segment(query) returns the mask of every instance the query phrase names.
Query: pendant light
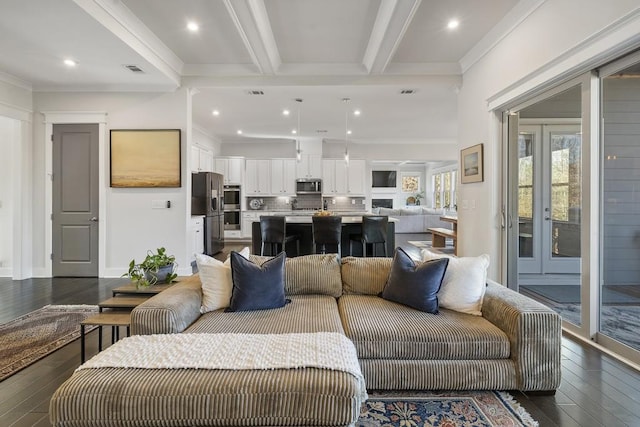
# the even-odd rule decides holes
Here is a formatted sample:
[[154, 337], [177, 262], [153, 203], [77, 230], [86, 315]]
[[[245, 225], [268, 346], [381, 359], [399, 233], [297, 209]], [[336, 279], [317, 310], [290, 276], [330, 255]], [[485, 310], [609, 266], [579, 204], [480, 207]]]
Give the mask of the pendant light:
[[300, 139], [301, 135], [300, 130], [300, 117], [301, 103], [304, 101], [300, 98], [296, 98], [295, 100], [298, 104], [298, 118], [297, 128], [296, 149], [296, 158], [297, 162], [301, 162], [301, 156]]
[[345, 105], [345, 142], [344, 159], [346, 164], [348, 165], [349, 163], [348, 139], [348, 103], [350, 102], [350, 98], [343, 98], [342, 100]]

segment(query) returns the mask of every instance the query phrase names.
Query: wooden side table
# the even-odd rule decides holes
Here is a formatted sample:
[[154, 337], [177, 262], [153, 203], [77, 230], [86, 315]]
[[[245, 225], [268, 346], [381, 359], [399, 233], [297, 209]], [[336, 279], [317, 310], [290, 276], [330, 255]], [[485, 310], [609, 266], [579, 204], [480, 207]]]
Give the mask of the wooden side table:
[[138, 288], [135, 284], [130, 284], [124, 285], [117, 287], [112, 290], [112, 294], [114, 297], [118, 294], [137, 295], [154, 295], [159, 293], [171, 287], [174, 283], [169, 284], [162, 284], [145, 287]]
[[151, 295], [147, 294], [143, 295], [134, 295], [127, 294], [115, 296], [99, 303], [99, 311], [102, 312], [104, 308], [121, 309], [132, 309], [136, 307], [143, 302], [149, 299]]
[[98, 326], [98, 347], [99, 351], [102, 351], [102, 326], [112, 326], [112, 343], [116, 341], [119, 337], [119, 327], [124, 326], [127, 328], [127, 336], [130, 335], [130, 311], [111, 311], [109, 312], [102, 312], [96, 315], [90, 317], [84, 320], [80, 323], [81, 331], [81, 363], [85, 363], [85, 327], [88, 325], [93, 325]]

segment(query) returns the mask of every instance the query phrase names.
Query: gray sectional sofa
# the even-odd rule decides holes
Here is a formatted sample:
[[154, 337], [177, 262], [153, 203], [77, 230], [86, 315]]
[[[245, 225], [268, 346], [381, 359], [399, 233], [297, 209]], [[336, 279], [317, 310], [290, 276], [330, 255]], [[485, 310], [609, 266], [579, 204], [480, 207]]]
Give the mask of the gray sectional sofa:
[[451, 228], [451, 223], [440, 220], [440, 216], [444, 215], [444, 210], [440, 209], [421, 207], [416, 207], [395, 209], [385, 208], [376, 208], [372, 211], [374, 214], [385, 215], [396, 218], [398, 221], [395, 225], [396, 234], [416, 234], [427, 233], [427, 228]]
[[[554, 392], [560, 383], [561, 321], [557, 314], [543, 305], [494, 283], [488, 283], [482, 306], [482, 317], [441, 308], [439, 314], [430, 314], [379, 298], [390, 273], [392, 258], [347, 258], [340, 259], [335, 255], [310, 255], [286, 259], [285, 293], [291, 302], [280, 308], [267, 310], [230, 312], [221, 309], [201, 314], [202, 292], [199, 276], [191, 276], [133, 309], [131, 320], [131, 333], [156, 339], [179, 333], [202, 334], [202, 340], [221, 340], [224, 334], [304, 334], [321, 333], [344, 334], [355, 345], [351, 361], [360, 367], [365, 384], [344, 372], [328, 369], [291, 369], [262, 371], [189, 369], [116, 369], [111, 367], [79, 370], [56, 391], [50, 403], [50, 417], [54, 426], [189, 425], [351, 426], [356, 422], [366, 390], [467, 390], [482, 389]], [[269, 258], [251, 255], [250, 259], [258, 265]]]
[[[561, 319], [557, 313], [531, 299], [495, 283], [488, 283], [482, 307], [482, 317], [443, 309], [435, 316], [378, 297], [389, 275], [392, 259], [345, 257], [340, 262], [335, 255], [310, 255], [287, 259], [285, 292], [292, 302], [281, 309], [247, 312], [227, 312], [220, 310], [200, 315], [201, 293], [197, 276], [187, 282], [181, 283], [140, 305], [132, 313], [132, 334], [200, 333], [281, 333], [336, 332], [343, 333], [354, 342], [368, 389], [395, 390], [431, 390], [446, 389], [455, 390], [492, 389], [552, 392], [558, 387], [560, 380]], [[251, 255], [253, 262], [261, 263], [269, 258]]]

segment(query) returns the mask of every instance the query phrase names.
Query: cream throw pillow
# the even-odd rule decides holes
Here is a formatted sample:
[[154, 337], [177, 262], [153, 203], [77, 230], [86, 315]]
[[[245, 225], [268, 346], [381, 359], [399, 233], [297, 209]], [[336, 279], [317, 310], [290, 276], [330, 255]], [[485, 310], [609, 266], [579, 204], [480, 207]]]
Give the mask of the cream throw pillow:
[[423, 248], [421, 252], [423, 261], [444, 258], [449, 258], [449, 262], [438, 297], [440, 307], [447, 308], [456, 311], [481, 316], [482, 303], [486, 288], [487, 271], [490, 260], [488, 255], [484, 254], [477, 257], [456, 257], [432, 252]]
[[[224, 262], [203, 254], [195, 254], [200, 279], [202, 286], [202, 303], [200, 312], [204, 313], [224, 308], [229, 307], [231, 298], [233, 285], [232, 280], [230, 260], [229, 258]], [[250, 252], [249, 248], [245, 247], [239, 252], [243, 257], [248, 259]]]

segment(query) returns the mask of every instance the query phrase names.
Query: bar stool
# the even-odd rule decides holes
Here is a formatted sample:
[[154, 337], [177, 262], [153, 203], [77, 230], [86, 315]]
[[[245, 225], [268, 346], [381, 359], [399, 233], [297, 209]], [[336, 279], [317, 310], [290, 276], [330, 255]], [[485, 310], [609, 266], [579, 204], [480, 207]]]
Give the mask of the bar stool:
[[387, 257], [387, 238], [388, 216], [362, 216], [362, 234], [353, 234], [349, 236], [349, 246], [350, 254], [352, 254], [352, 245], [355, 240], [361, 242], [363, 249], [363, 256], [367, 257], [367, 244], [372, 244], [372, 253], [375, 257], [375, 252], [376, 244], [383, 244], [384, 256]]
[[315, 254], [317, 250], [317, 245], [321, 245], [321, 252], [322, 254], [326, 253], [326, 245], [336, 245], [339, 257], [341, 253], [341, 246], [342, 218], [339, 216], [312, 216], [313, 254]]
[[286, 230], [286, 220], [285, 216], [260, 216], [261, 239], [262, 241], [260, 255], [264, 255], [265, 244], [269, 244], [269, 254], [273, 256], [277, 254], [279, 244], [282, 248], [282, 250], [286, 252], [286, 243], [293, 241], [296, 241], [296, 255], [299, 255], [300, 251], [300, 236], [296, 234], [287, 235]]

